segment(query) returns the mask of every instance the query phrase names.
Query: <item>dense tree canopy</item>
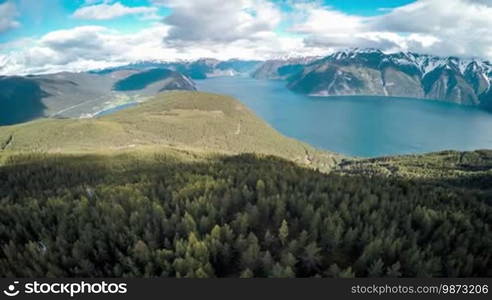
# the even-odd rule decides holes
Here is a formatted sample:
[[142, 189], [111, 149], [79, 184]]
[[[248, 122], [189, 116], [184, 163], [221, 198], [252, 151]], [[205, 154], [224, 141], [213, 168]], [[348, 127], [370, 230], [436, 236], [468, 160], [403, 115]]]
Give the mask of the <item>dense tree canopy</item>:
[[492, 214], [490, 190], [442, 181], [335, 174], [327, 175], [275, 158], [244, 155], [207, 160], [184, 161], [163, 155], [154, 155], [152, 159], [57, 155], [38, 155], [31, 157], [11, 158], [0, 170], [0, 276], [60, 276], [83, 277], [119, 276], [224, 277], [275, 277], [458, 276], [492, 276]]

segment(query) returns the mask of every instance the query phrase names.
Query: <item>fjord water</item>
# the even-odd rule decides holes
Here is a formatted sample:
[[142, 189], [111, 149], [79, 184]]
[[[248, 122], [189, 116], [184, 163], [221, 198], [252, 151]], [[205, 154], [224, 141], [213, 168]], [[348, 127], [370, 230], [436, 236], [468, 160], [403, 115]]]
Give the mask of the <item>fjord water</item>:
[[367, 157], [430, 152], [444, 150], [471, 150], [492, 148], [492, 113], [477, 108], [433, 101], [383, 97], [354, 96], [332, 97], [311, 97], [294, 93], [287, 89], [284, 81], [273, 81], [234, 77], [218, 77], [196, 81], [198, 90], [230, 95], [238, 99], [271, 125], [284, 134], [323, 149], [349, 155]]

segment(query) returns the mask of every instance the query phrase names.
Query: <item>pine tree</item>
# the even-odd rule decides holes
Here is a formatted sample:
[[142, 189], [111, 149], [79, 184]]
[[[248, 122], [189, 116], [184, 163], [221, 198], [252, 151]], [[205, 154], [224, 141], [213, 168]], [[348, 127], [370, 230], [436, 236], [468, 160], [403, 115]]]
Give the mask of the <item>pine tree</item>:
[[279, 229], [279, 239], [282, 245], [284, 245], [286, 244], [289, 233], [289, 230], [288, 225], [286, 220], [284, 219], [282, 222], [281, 226]]
[[246, 269], [245, 270], [241, 272], [240, 278], [253, 278], [254, 276], [253, 272], [248, 268]]
[[400, 264], [401, 263], [397, 262], [396, 263], [387, 268], [386, 273], [387, 276], [390, 277], [401, 277], [402, 275], [402, 273], [400, 271]]
[[371, 277], [380, 277], [383, 275], [384, 265], [384, 264], [381, 258], [379, 258], [379, 259], [373, 262], [370, 266], [368, 272], [368, 276]]
[[317, 246], [316, 242], [312, 242], [305, 247], [303, 255], [301, 256], [302, 260], [304, 266], [308, 272], [316, 271], [321, 261], [321, 257], [320, 253], [321, 249]]

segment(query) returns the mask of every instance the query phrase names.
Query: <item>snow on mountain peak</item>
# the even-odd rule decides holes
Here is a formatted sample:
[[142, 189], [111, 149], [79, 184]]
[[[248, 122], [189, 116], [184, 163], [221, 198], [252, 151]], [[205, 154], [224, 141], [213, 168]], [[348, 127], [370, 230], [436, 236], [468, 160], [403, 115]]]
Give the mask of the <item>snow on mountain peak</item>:
[[441, 57], [424, 54], [419, 54], [411, 52], [398, 52], [385, 54], [385, 53], [378, 49], [368, 48], [364, 49], [356, 48], [351, 49], [341, 50], [331, 54], [327, 58], [337, 61], [356, 58], [360, 55], [371, 54], [381, 54], [382, 62], [391, 63], [397, 66], [414, 66], [424, 75], [438, 68], [446, 68], [444, 69], [459, 71], [463, 76], [469, 68], [476, 72], [483, 72], [489, 80], [492, 80], [492, 66], [489, 62], [474, 58], [459, 58], [454, 56], [446, 57]]

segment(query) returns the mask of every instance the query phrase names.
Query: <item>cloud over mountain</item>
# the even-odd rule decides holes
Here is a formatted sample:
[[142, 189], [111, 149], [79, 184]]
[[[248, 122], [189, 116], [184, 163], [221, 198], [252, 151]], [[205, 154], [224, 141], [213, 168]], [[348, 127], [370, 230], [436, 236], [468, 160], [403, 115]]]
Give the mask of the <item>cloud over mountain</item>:
[[137, 34], [127, 34], [101, 26], [83, 26], [70, 29], [53, 31], [43, 36], [21, 51], [12, 51], [8, 58], [8, 63], [0, 64], [0, 73], [9, 74], [44, 73], [64, 71], [83, 71], [89, 69], [121, 64], [137, 60], [146, 60], [158, 57], [174, 57], [177, 53], [172, 49], [163, 47], [161, 40], [155, 37], [166, 35], [168, 28], [163, 25], [159, 25], [139, 31]]
[[379, 30], [399, 32], [406, 34], [415, 34], [436, 38], [435, 42], [429, 45], [425, 45], [414, 41], [408, 41], [407, 48], [416, 51], [423, 51], [440, 55], [476, 56], [492, 58], [492, 1], [488, 0], [421, 0], [416, 2], [393, 10], [389, 13], [375, 19], [371, 26]]
[[[478, 57], [492, 60], [492, 0], [418, 0], [409, 4], [390, 9], [380, 8], [373, 15], [363, 16], [326, 5], [322, 1], [314, 0], [293, 1], [249, 0], [224, 1], [220, 0], [152, 0], [136, 3], [129, 0], [86, 0], [65, 17], [75, 24], [33, 36], [19, 36], [18, 40], [29, 39], [29, 43], [14, 47], [0, 43], [0, 74], [11, 73], [47, 72], [63, 70], [77, 70], [147, 59], [169, 60], [208, 57], [223, 59], [233, 58], [264, 59], [285, 55], [298, 56], [326, 55], [340, 48], [378, 48], [388, 52], [409, 51], [447, 56]], [[17, 9], [12, 1], [0, 3], [0, 32], [19, 25]], [[134, 16], [134, 19], [120, 18], [124, 16]], [[21, 45], [14, 40], [7, 43]], [[358, 6], [354, 0], [352, 5]]]
[[492, 1], [488, 0], [419, 0], [413, 3], [390, 10], [385, 10], [383, 14], [370, 17], [355, 16], [336, 11], [329, 7], [320, 5], [316, 2], [297, 4], [297, 13], [304, 16], [303, 20], [292, 26], [291, 31], [306, 35], [305, 41], [309, 45], [315, 45], [329, 47], [372, 47], [387, 50], [407, 50], [442, 55], [473, 56], [492, 58], [492, 36], [491, 32], [492, 24]]

